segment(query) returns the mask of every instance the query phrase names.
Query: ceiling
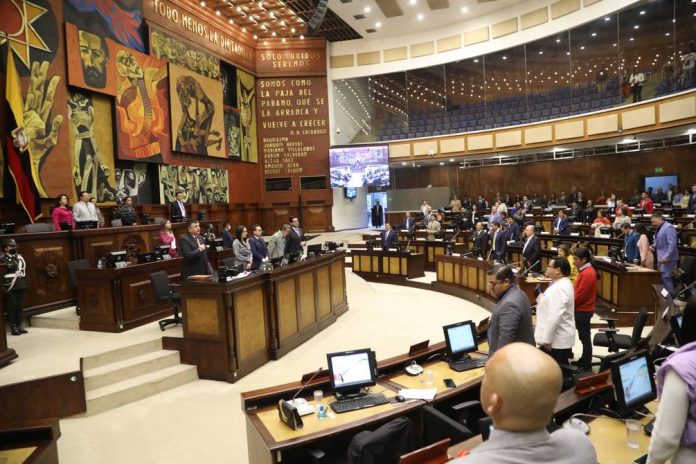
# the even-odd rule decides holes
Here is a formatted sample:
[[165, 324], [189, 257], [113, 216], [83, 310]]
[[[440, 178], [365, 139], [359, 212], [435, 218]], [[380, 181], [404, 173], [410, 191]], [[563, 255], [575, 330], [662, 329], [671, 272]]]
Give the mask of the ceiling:
[[519, 4], [521, 0], [329, 0], [329, 6], [335, 13], [362, 36], [367, 39], [381, 39], [411, 33], [425, 32], [459, 23], [466, 29], [466, 21], [504, 9]]

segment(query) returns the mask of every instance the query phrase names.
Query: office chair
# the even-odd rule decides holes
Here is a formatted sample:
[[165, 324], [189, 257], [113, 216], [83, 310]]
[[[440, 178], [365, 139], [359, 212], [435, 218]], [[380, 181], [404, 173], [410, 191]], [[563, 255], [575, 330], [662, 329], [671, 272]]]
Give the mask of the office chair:
[[[607, 323], [608, 328], [599, 330], [600, 333], [595, 334], [593, 341], [593, 346], [599, 346], [608, 348], [610, 353], [618, 353], [620, 349], [627, 350], [636, 346], [640, 340], [643, 329], [647, 322], [648, 314], [646, 307], [641, 307], [635, 320], [631, 337], [623, 334], [618, 334], [615, 326], [616, 318], [602, 318]], [[601, 356], [593, 356], [601, 359]]]
[[[80, 259], [66, 262], [68, 271], [69, 277], [70, 282], [73, 288], [77, 288], [76, 277], [76, 270], [81, 269], [87, 269], [90, 267], [88, 261], [85, 259]], [[80, 313], [79, 300], [76, 306], [76, 312], [79, 316]]]
[[33, 223], [31, 224], [27, 224], [23, 226], [24, 231], [28, 233], [49, 232], [54, 231], [54, 226], [50, 223]]
[[221, 261], [221, 265], [227, 268], [233, 268], [235, 265], [234, 260], [235, 262], [235, 258], [233, 257], [229, 257], [231, 258], [226, 258]]
[[155, 300], [159, 303], [164, 302], [173, 303], [174, 317], [171, 319], [166, 319], [159, 321], [160, 331], [164, 331], [166, 326], [173, 324], [183, 324], [183, 321], [179, 315], [180, 295], [178, 291], [173, 290], [179, 286], [179, 284], [170, 284], [168, 274], [164, 271], [158, 271], [150, 274], [150, 278], [155, 294]]
[[[423, 409], [423, 442], [425, 445], [434, 443], [446, 438], [450, 438], [455, 443], [460, 442], [472, 437], [474, 434], [468, 426], [470, 416], [473, 410], [481, 411], [481, 406], [479, 401], [468, 401], [450, 407], [455, 414], [456, 420], [431, 406], [425, 406]], [[478, 415], [482, 416], [482, 410]]]
[[692, 293], [691, 288], [696, 282], [696, 257], [692, 256], [684, 256], [679, 267], [675, 270], [674, 275], [679, 285], [674, 295], [675, 298], [680, 297], [685, 297], [682, 299], [687, 300]]

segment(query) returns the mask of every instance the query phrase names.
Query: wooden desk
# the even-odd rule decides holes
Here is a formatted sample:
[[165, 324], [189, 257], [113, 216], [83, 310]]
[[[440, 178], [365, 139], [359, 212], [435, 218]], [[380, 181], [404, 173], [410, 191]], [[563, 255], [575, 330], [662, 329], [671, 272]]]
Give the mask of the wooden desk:
[[473, 293], [480, 298], [484, 298], [492, 302], [496, 301], [488, 292], [488, 281], [487, 272], [494, 267], [489, 261], [475, 259], [463, 256], [438, 256], [436, 262], [437, 286], [447, 285], [466, 290]]
[[132, 265], [119, 269], [85, 269], [76, 271], [76, 279], [78, 286], [78, 299], [80, 307], [80, 329], [107, 332], [122, 332], [172, 315], [172, 306], [167, 303], [157, 303], [149, 277], [150, 273], [165, 270], [173, 282], [179, 280], [182, 263], [182, 257], [149, 263]]
[[397, 276], [412, 279], [424, 276], [425, 255], [416, 253], [407, 253], [394, 251], [376, 250], [368, 250], [352, 249], [350, 254], [352, 258], [352, 271], [362, 275], [367, 274]]
[[52, 419], [30, 420], [18, 422], [13, 422], [0, 424], [0, 462], [18, 462], [36, 464], [58, 464], [57, 440], [61, 437], [58, 418]]
[[188, 281], [183, 283], [180, 290], [184, 323], [184, 339], [165, 337], [163, 343], [164, 348], [180, 350], [183, 362], [197, 364], [200, 378], [234, 382], [271, 359], [278, 359], [332, 323], [348, 309], [345, 280], [345, 251], [325, 254], [266, 272], [260, 272], [224, 283], [210, 281], [196, 282]]

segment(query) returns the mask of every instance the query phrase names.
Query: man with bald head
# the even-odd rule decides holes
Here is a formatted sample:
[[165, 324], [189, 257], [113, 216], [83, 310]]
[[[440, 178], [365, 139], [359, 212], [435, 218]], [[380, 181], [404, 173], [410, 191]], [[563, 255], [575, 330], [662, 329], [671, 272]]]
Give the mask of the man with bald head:
[[531, 267], [531, 272], [541, 272], [541, 247], [539, 238], [535, 234], [535, 225], [527, 225], [524, 230], [524, 243], [522, 252], [523, 256], [523, 262], [525, 269], [529, 269]]
[[590, 441], [583, 433], [571, 428], [563, 428], [551, 434], [546, 430], [561, 390], [562, 376], [560, 368], [552, 358], [541, 351], [526, 343], [512, 343], [500, 349], [490, 358], [485, 367], [485, 374], [481, 387], [480, 399], [484, 412], [490, 416], [494, 426], [489, 439], [474, 449], [466, 456], [451, 462], [463, 464], [506, 464], [511, 463], [580, 464], [595, 464], [597, 460], [595, 451]]

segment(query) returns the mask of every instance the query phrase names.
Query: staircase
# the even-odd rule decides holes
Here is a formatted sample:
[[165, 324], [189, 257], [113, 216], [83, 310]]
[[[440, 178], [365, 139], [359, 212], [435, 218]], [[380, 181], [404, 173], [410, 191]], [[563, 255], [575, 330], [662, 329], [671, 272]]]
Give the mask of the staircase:
[[178, 351], [162, 350], [162, 339], [155, 339], [81, 359], [84, 378], [87, 406], [86, 415], [94, 415], [130, 403], [140, 400], [198, 379], [196, 366], [181, 364]]

